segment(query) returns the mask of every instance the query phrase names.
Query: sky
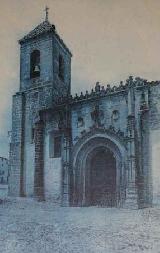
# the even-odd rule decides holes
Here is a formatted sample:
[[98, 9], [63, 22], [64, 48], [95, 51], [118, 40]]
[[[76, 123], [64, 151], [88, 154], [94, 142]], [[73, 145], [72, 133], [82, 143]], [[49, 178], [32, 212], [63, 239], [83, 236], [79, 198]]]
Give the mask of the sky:
[[51, 23], [55, 24], [57, 30], [73, 54], [72, 63], [72, 93], [88, 90], [92, 88], [97, 81], [105, 85], [109, 83], [114, 85], [118, 84], [120, 80], [125, 80], [129, 75], [138, 76], [151, 80], [160, 80], [160, 0], [59, 0], [0, 0], [0, 156], [8, 157], [8, 131], [11, 130], [11, 118], [12, 96], [19, 88], [19, 49], [18, 40], [44, 20], [45, 16], [44, 10], [46, 5], [50, 8], [49, 13], [49, 19]]

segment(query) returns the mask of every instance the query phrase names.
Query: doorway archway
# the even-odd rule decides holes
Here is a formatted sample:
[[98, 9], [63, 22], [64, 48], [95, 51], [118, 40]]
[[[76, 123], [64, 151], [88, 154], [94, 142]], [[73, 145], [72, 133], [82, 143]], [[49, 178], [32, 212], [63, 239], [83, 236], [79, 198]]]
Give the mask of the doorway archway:
[[[72, 171], [70, 175], [70, 197], [71, 205], [76, 206], [94, 206], [92, 205], [110, 207], [114, 206], [119, 207], [123, 206], [126, 196], [126, 161], [125, 148], [117, 138], [112, 135], [109, 135], [107, 131], [103, 131], [103, 134], [99, 129], [87, 134], [81, 139], [77, 142], [72, 151]], [[98, 194], [100, 195], [98, 198]]]
[[88, 178], [87, 180], [88, 182], [86, 186], [88, 189], [85, 190], [88, 192], [88, 200], [86, 200], [90, 206], [107, 206], [109, 207], [116, 206], [116, 160], [113, 153], [108, 149], [103, 147], [99, 147], [93, 151], [89, 155], [87, 160], [88, 166], [87, 166], [89, 170], [88, 173]]

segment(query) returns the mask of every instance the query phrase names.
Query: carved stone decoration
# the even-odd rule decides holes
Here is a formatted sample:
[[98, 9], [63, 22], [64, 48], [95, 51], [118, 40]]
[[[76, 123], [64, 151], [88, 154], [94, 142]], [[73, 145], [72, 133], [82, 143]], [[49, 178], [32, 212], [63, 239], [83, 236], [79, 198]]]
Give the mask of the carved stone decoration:
[[102, 121], [104, 118], [104, 112], [103, 111], [99, 109], [99, 105], [95, 105], [93, 111], [91, 113], [91, 117], [94, 122], [95, 126], [98, 127], [102, 126]]
[[98, 81], [97, 83], [96, 81], [95, 92], [100, 92], [100, 89], [101, 87]]
[[39, 112], [35, 112], [34, 115], [34, 121], [33, 119], [34, 123], [35, 124], [40, 121], [40, 117]]
[[148, 109], [147, 102], [146, 101], [145, 94], [144, 91], [141, 95], [140, 108], [141, 111], [147, 111]]

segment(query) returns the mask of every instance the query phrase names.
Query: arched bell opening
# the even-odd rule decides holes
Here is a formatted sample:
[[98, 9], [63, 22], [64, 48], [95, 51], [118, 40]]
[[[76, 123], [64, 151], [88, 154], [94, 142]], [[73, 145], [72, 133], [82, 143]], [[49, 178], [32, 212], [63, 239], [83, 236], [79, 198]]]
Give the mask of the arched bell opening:
[[30, 58], [30, 78], [35, 78], [40, 77], [40, 52], [39, 50], [35, 50], [31, 53]]

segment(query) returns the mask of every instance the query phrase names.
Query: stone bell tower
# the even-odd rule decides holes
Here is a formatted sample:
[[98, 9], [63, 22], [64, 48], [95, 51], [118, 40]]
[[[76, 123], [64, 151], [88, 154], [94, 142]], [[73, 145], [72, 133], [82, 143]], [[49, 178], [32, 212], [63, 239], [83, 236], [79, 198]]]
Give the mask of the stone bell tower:
[[[13, 96], [12, 119], [12, 133], [10, 149], [10, 159], [11, 167], [10, 171], [9, 188], [10, 195], [17, 196], [33, 196], [35, 189], [35, 168], [37, 159], [43, 164], [43, 160], [40, 156], [36, 157], [36, 151], [38, 147], [35, 142], [36, 140], [36, 127], [43, 128], [43, 123], [41, 118], [40, 111], [53, 107], [55, 98], [70, 95], [71, 79], [71, 53], [58, 34], [54, 25], [50, 24], [48, 17], [48, 8], [46, 7], [45, 11], [46, 13], [45, 20], [34, 29], [21, 39], [19, 40], [20, 48], [20, 90]], [[42, 143], [39, 144], [43, 150], [43, 135], [42, 137]], [[42, 128], [37, 134], [43, 133]], [[41, 151], [38, 149], [37, 154]], [[40, 137], [38, 139], [40, 142]]]
[[42, 86], [51, 86], [53, 89], [53, 95], [62, 95], [67, 96], [70, 92], [70, 86], [71, 64], [71, 53], [57, 33], [55, 26], [51, 24], [48, 20], [48, 9], [46, 6], [46, 14], [45, 21], [40, 24], [34, 29], [20, 40], [19, 41], [21, 47], [20, 52], [20, 91], [24, 91]]

